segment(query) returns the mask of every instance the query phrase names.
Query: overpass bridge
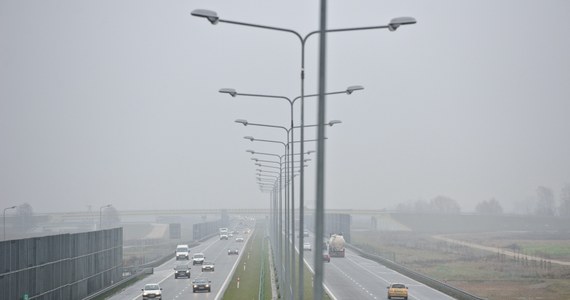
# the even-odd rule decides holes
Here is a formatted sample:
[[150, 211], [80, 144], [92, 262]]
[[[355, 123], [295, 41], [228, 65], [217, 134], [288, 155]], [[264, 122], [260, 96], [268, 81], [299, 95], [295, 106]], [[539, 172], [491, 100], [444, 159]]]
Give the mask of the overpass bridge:
[[[173, 216], [196, 215], [214, 215], [218, 214], [243, 215], [268, 215], [271, 211], [267, 208], [234, 208], [220, 209], [182, 209], [160, 210], [118, 210], [119, 216]], [[54, 219], [70, 219], [95, 217], [99, 217], [100, 212], [97, 210], [95, 211], [59, 212], [49, 213], [36, 213], [37, 216], [48, 216]], [[376, 215], [389, 213], [389, 211], [382, 209], [327, 209], [326, 214], [340, 214], [363, 215]], [[305, 209], [305, 214], [314, 214], [314, 209]], [[295, 210], [296, 214], [298, 214], [299, 210]]]

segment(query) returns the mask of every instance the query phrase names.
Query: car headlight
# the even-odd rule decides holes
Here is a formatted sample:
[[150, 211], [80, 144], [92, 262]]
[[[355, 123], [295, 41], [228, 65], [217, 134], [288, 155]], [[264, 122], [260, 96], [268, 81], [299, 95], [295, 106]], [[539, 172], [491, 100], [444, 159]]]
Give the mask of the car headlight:
[[197, 288], [197, 285], [193, 285], [194, 288]]
[[205, 284], [205, 287], [209, 287], [208, 283], [206, 286]]

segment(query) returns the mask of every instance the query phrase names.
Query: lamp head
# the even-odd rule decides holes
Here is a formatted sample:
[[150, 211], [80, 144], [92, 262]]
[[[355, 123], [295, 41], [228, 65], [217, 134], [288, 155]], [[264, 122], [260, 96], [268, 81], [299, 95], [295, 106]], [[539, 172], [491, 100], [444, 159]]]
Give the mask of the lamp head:
[[249, 125], [248, 124], [248, 121], [243, 119], [238, 119], [234, 121], [237, 123], [239, 123], [244, 125], [245, 126]]
[[246, 152], [253, 154], [255, 154], [255, 151], [253, 150], [246, 150]]
[[192, 17], [193, 16], [205, 18], [213, 25], [217, 24], [219, 20], [219, 18], [216, 12], [210, 10], [202, 9], [196, 9], [191, 12]]
[[327, 125], [331, 126], [332, 127], [333, 125], [342, 123], [342, 121], [338, 120], [331, 120]]
[[346, 93], [350, 95], [351, 94], [355, 91], [359, 90], [363, 90], [365, 88], [362, 86], [356, 85], [354, 86], [350, 86], [346, 89]]
[[251, 160], [253, 160], [257, 162], [259, 160], [256, 158], [251, 158]]
[[253, 142], [255, 140], [254, 137], [250, 136], [246, 136], [243, 138], [249, 140]]
[[416, 24], [416, 22], [415, 18], [411, 17], [399, 17], [391, 20], [388, 26], [388, 27], [390, 31], [394, 31], [398, 29], [401, 25], [407, 25]]
[[228, 94], [233, 97], [235, 97], [237, 94], [236, 90], [231, 88], [223, 88], [219, 90], [219, 93], [224, 93]]

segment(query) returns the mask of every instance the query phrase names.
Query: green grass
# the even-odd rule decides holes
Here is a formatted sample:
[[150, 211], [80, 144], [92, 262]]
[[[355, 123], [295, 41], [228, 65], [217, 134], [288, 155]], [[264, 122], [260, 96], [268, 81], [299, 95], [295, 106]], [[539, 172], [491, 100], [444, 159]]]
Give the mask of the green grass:
[[[268, 247], [267, 242], [264, 238], [265, 228], [265, 223], [259, 222], [252, 234], [253, 234], [244, 248], [241, 259], [229, 285], [224, 294], [222, 299], [238, 299], [253, 300], [259, 298], [261, 268], [263, 263], [264, 271], [263, 283], [264, 281], [262, 299], [271, 299], [270, 271], [268, 257]], [[237, 279], [240, 278], [240, 284], [237, 289]], [[262, 250], [263, 242], [265, 245]], [[244, 271], [244, 262], [246, 267]]]
[[[313, 294], [313, 283], [314, 275], [307, 266], [308, 265], [304, 264], [304, 289], [303, 291], [304, 299], [310, 300], [314, 299]], [[296, 275], [296, 281], [294, 286], [294, 290], [297, 291], [294, 298], [298, 295], [298, 273]], [[296, 271], [298, 272], [299, 256], [297, 252], [295, 258], [295, 263]], [[305, 257], [311, 255], [309, 256], [315, 255], [311, 252], [304, 252]], [[330, 299], [329, 295], [325, 292], [322, 299]]]
[[522, 248], [522, 252], [531, 255], [536, 255], [545, 257], [553, 259], [566, 259], [570, 258], [570, 244], [563, 245], [557, 244], [548, 244], [544, 245], [533, 243], [528, 243], [522, 242], [521, 244]]

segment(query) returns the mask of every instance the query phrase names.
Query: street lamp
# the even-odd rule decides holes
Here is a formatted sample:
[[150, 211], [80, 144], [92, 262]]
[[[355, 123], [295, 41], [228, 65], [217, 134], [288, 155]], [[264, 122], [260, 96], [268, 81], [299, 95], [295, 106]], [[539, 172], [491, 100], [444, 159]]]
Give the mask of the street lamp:
[[101, 206], [100, 209], [100, 221], [99, 226], [100, 224], [99, 228], [100, 226], [99, 230], [101, 230], [103, 228], [102, 223], [102, 211], [104, 208], [108, 208], [111, 207], [111, 204], [107, 204], [109, 205]]
[[18, 206], [10, 206], [12, 207], [4, 208], [3, 213], [3, 240], [6, 240], [6, 211], [12, 209], [14, 209]]
[[[412, 17], [400, 17], [392, 19], [387, 25], [335, 29], [326, 29], [322, 20], [321, 30], [309, 32], [304, 37], [295, 30], [264, 25], [220, 19], [215, 11], [203, 9], [194, 9], [190, 15], [207, 19], [212, 24], [225, 23], [245, 26], [290, 33], [296, 36], [300, 42], [301, 46], [301, 66], [300, 70], [301, 90], [302, 98], [304, 94], [304, 89], [305, 49], [305, 44], [309, 37], [315, 34], [323, 32], [323, 33], [342, 32], [379, 29], [387, 29], [391, 31], [395, 31], [401, 26], [415, 24], [416, 20]], [[317, 242], [315, 254], [315, 270], [314, 299], [321, 299], [323, 294], [322, 283], [323, 278], [321, 273], [323, 269], [322, 259], [320, 259], [322, 245], [318, 242], [320, 237], [322, 240], [322, 232], [317, 232], [315, 239]], [[322, 224], [324, 215], [324, 208], [323, 199], [319, 199], [319, 188], [317, 183], [317, 211], [319, 208], [322, 210], [317, 212], [317, 222]], [[300, 269], [299, 288], [299, 299], [303, 299], [304, 294], [303, 287], [303, 273]], [[304, 100], [301, 98], [301, 126], [304, 126]], [[304, 173], [302, 170], [301, 175], [301, 181], [300, 192], [302, 198], [304, 193]], [[318, 166], [317, 177], [322, 177], [319, 173], [324, 171], [324, 159]], [[324, 118], [324, 103], [319, 105], [319, 110], [323, 112]], [[302, 128], [301, 133], [301, 140], [304, 140], [304, 131]], [[322, 47], [324, 47], [324, 34], [321, 38]], [[324, 152], [319, 150], [319, 156], [323, 156]], [[301, 152], [303, 152], [304, 145], [301, 143]], [[301, 259], [298, 265], [303, 266]], [[318, 183], [320, 178], [316, 178]], [[318, 92], [324, 93], [323, 90]], [[325, 58], [322, 58], [323, 63]]]
[[[233, 97], [240, 96], [246, 96], [286, 100], [290, 106], [290, 130], [286, 133], [291, 135], [291, 141], [292, 141], [289, 152], [294, 153], [294, 132], [293, 128], [301, 128], [301, 137], [300, 141], [302, 153], [304, 152], [304, 144], [306, 141], [304, 138], [304, 127], [314, 127], [319, 125], [311, 125], [305, 126], [302, 119], [300, 126], [294, 126], [294, 105], [297, 100], [301, 99], [301, 105], [303, 105], [303, 99], [309, 97], [315, 97], [320, 95], [318, 94], [302, 95], [292, 99], [288, 97], [284, 96], [260, 94], [248, 93], [238, 93], [234, 88], [223, 88], [218, 91], [221, 93], [228, 94]], [[299, 217], [299, 224], [302, 229], [304, 225], [304, 173], [301, 169], [300, 178]], [[295, 232], [295, 184], [294, 180], [291, 184], [291, 221], [292, 231]], [[357, 84], [346, 88], [345, 90], [325, 93], [325, 95], [345, 94], [350, 95], [355, 91], [362, 90], [365, 88]], [[299, 285], [303, 282], [302, 276], [303, 264], [303, 249], [299, 247], [300, 258], [299, 261]], [[249, 124], [247, 120], [239, 119], [235, 121], [246, 126]], [[334, 120], [325, 125], [332, 126], [341, 122], [337, 120]], [[291, 247], [293, 256], [295, 252], [295, 240], [294, 237]], [[304, 236], [299, 236], [299, 245], [303, 245]], [[295, 169], [294, 162], [290, 163], [291, 173]], [[208, 12], [204, 12], [212, 17], [216, 14], [214, 13]], [[293, 266], [293, 282], [295, 275]], [[301, 160], [305, 157], [301, 154]], [[303, 111], [303, 107], [300, 109]], [[310, 140], [314, 141], [318, 140]]]

